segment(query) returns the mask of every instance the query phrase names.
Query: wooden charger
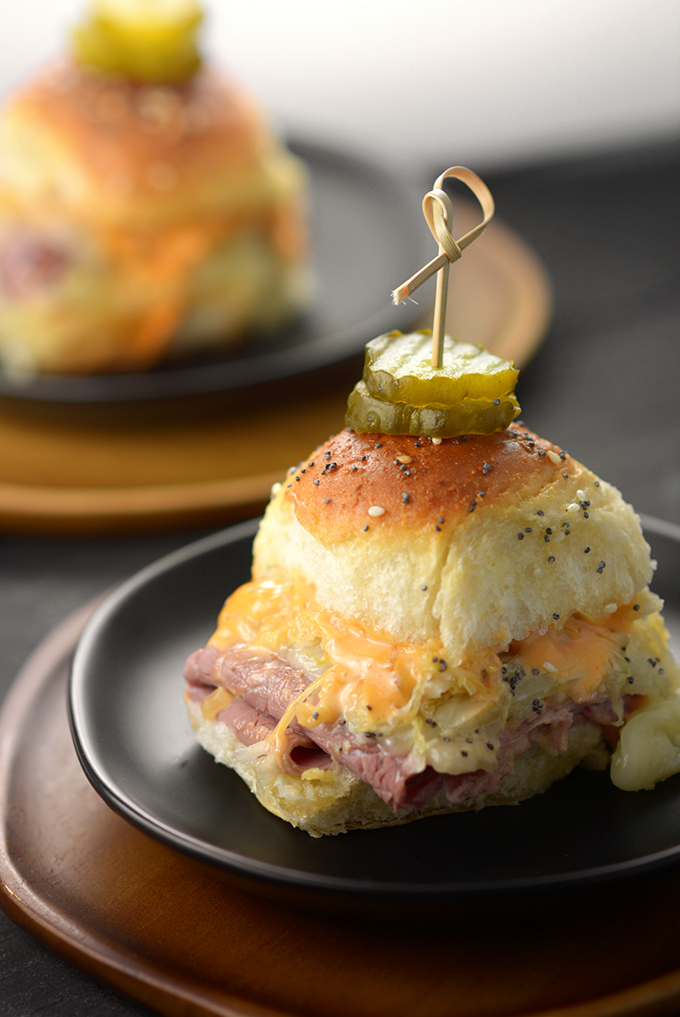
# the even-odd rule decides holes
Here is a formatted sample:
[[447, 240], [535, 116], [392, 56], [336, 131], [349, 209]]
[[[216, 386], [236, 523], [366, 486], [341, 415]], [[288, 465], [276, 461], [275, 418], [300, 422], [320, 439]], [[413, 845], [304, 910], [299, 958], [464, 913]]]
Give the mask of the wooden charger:
[[77, 760], [66, 721], [65, 694], [70, 656], [88, 611], [82, 611], [55, 630], [24, 665], [0, 715], [0, 903], [7, 914], [53, 950], [92, 975], [167, 1015], [230, 1017], [526, 1017], [641, 1017], [677, 1012], [680, 1007], [678, 876], [666, 873], [643, 885], [620, 883], [613, 901], [596, 893], [582, 911], [547, 913], [537, 910], [535, 920], [519, 922], [510, 908], [486, 901], [472, 918], [453, 909], [445, 927], [407, 921], [386, 923], [368, 907], [343, 920], [284, 906], [234, 888], [220, 871], [153, 840], [110, 810], [89, 785]]

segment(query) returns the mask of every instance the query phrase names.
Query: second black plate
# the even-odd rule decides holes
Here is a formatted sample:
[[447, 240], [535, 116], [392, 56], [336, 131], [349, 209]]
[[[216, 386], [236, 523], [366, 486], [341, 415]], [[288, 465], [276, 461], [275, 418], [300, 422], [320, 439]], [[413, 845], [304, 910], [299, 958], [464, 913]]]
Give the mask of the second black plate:
[[[535, 891], [584, 888], [680, 862], [680, 774], [648, 792], [625, 793], [612, 786], [608, 773], [578, 772], [517, 808], [490, 808], [480, 812], [438, 817], [391, 829], [355, 832], [316, 841], [265, 811], [233, 772], [218, 764], [195, 743], [184, 709], [182, 671], [185, 658], [210, 637], [223, 599], [236, 586], [249, 578], [252, 540], [257, 522], [249, 522], [209, 537], [159, 561], [125, 583], [100, 606], [88, 624], [75, 654], [70, 687], [70, 719], [78, 756], [91, 783], [112, 807], [148, 833], [219, 868], [238, 884], [303, 905], [385, 907], [422, 908], [443, 914], [455, 903], [478, 902], [491, 895], [525, 899]], [[666, 618], [678, 648], [680, 632], [680, 528], [647, 519], [644, 530], [659, 564], [654, 587], [666, 599]]]

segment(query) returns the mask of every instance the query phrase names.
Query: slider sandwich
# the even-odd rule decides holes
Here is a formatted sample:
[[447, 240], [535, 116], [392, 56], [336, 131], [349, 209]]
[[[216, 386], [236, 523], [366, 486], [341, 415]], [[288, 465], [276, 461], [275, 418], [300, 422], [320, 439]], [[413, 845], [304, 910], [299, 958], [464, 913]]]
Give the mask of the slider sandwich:
[[290, 323], [306, 306], [309, 294], [306, 218], [307, 177], [303, 165], [280, 143], [259, 103], [221, 72], [201, 61], [194, 38], [201, 14], [194, 0], [95, 0], [88, 19], [75, 32], [69, 57], [33, 77], [11, 96], [0, 116], [0, 360], [8, 374], [142, 371], [168, 358], [221, 349], [255, 333], [272, 332]]
[[[252, 578], [225, 601], [214, 636], [185, 665], [185, 699], [198, 740], [215, 758], [237, 772], [267, 809], [313, 836], [398, 824], [430, 815], [515, 803], [543, 791], [578, 765], [610, 770], [613, 783], [624, 790], [646, 789], [680, 769], [680, 672], [669, 651], [659, 598], [647, 588], [654, 568], [637, 516], [617, 491], [561, 449], [513, 420], [519, 411], [513, 392], [516, 370], [481, 350], [446, 340], [446, 356], [460, 367], [442, 381], [438, 405], [417, 405], [419, 369], [411, 367], [430, 337], [395, 333], [368, 344], [365, 376], [349, 399], [348, 427], [312, 453], [274, 491], [254, 543]], [[395, 391], [412, 399], [410, 414], [385, 396]], [[401, 430], [385, 433], [396, 412]]]

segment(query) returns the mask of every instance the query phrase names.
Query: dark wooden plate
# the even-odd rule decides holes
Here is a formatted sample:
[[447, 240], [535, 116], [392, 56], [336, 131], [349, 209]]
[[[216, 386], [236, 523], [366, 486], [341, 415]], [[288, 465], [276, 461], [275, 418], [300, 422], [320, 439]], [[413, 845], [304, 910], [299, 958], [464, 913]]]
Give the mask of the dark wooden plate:
[[[347, 919], [310, 913], [244, 892], [223, 879], [220, 868], [199, 861], [148, 836], [107, 807], [86, 780], [73, 749], [66, 718], [65, 697], [69, 663], [85, 614], [67, 621], [42, 644], [20, 673], [0, 715], [0, 906], [43, 943], [84, 970], [164, 1014], [228, 1017], [485, 1017], [637, 1017], [676, 1012], [680, 1004], [678, 881], [667, 871], [642, 884], [630, 878], [607, 900], [595, 886], [580, 910], [541, 908], [542, 895], [536, 896], [534, 914], [522, 922], [514, 908], [491, 896], [469, 917], [452, 907], [445, 928], [402, 918], [386, 923], [367, 905]], [[498, 854], [512, 854], [513, 843], [497, 843]]]

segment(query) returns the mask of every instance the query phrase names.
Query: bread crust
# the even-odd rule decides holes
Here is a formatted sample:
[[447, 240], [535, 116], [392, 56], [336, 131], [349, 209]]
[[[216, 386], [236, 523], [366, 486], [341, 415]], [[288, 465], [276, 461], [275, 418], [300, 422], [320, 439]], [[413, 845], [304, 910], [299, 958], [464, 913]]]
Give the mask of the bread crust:
[[[269, 505], [255, 543], [254, 577], [260, 580], [271, 574], [299, 575], [315, 587], [319, 605], [408, 643], [440, 638], [451, 663], [457, 664], [473, 655], [506, 647], [513, 640], [560, 625], [576, 611], [596, 621], [613, 605], [627, 603], [652, 577], [652, 565], [637, 515], [616, 490], [559, 449], [519, 425], [493, 435], [446, 439], [435, 445], [428, 439], [356, 434], [348, 430], [330, 440], [290, 474]], [[406, 464], [399, 461], [400, 454], [412, 459]]]
[[[40, 74], [9, 100], [2, 119], [4, 202], [11, 201], [10, 191], [19, 203], [24, 194], [68, 210], [68, 214], [116, 224], [154, 224], [178, 218], [218, 212], [239, 217], [250, 215], [274, 196], [275, 185], [268, 178], [266, 159], [279, 149], [262, 109], [245, 91], [211, 67], [205, 67], [187, 81], [174, 86], [144, 84], [85, 69], [63, 62]], [[26, 140], [43, 155], [44, 177], [37, 166], [22, 180], [21, 174], [31, 153], [22, 151]], [[301, 173], [291, 160], [291, 193], [298, 191]]]

